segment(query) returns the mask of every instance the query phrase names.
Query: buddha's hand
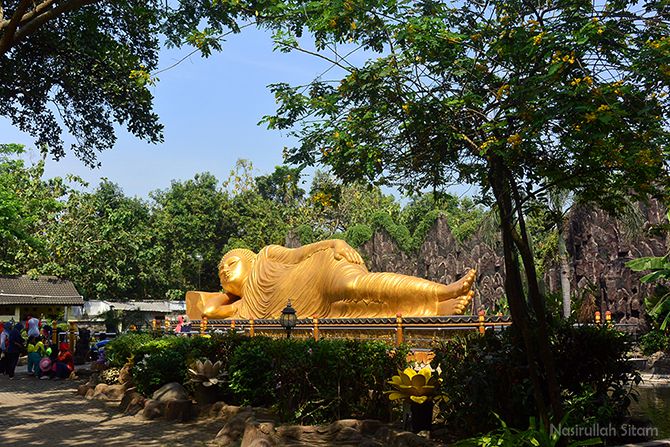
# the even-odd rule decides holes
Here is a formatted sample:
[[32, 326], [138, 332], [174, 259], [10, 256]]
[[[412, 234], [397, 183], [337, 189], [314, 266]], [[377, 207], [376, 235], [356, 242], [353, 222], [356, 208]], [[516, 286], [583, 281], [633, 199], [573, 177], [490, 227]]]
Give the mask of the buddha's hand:
[[358, 252], [350, 246], [344, 241], [340, 240], [333, 240], [333, 246], [334, 256], [337, 261], [343, 258], [347, 261], [355, 264], [359, 264], [363, 265], [364, 261]]

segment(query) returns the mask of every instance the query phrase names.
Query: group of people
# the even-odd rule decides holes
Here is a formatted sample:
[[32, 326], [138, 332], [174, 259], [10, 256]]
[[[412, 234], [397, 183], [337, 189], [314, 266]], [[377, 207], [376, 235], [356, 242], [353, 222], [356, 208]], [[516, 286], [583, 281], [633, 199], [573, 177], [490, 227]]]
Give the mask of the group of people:
[[15, 371], [20, 355], [27, 354], [28, 361], [27, 370], [29, 374], [42, 379], [59, 378], [68, 378], [74, 370], [74, 357], [70, 350], [69, 344], [64, 342], [59, 344], [57, 350], [52, 344], [52, 328], [47, 325], [42, 326], [39, 319], [29, 316], [26, 320], [25, 326], [19, 323], [10, 322], [4, 323], [0, 322], [0, 373], [6, 375], [12, 380], [15, 375]]

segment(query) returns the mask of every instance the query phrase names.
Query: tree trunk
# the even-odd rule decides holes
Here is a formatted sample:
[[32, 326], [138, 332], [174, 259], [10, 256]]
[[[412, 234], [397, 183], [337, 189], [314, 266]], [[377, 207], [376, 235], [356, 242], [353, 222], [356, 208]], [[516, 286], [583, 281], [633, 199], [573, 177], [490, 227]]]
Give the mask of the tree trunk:
[[546, 307], [544, 297], [540, 291], [537, 273], [523, 214], [522, 209], [522, 200], [514, 179], [509, 171], [504, 171], [509, 174], [506, 179], [510, 186], [516, 205], [517, 216], [521, 235], [516, 232], [514, 227], [511, 228], [514, 243], [522, 259], [528, 286], [529, 300], [535, 314], [537, 335], [536, 339], [540, 358], [540, 371], [544, 372], [544, 377], [546, 381], [546, 389], [552, 414], [553, 420], [557, 422], [561, 420], [563, 415], [560, 393], [553, 356], [550, 346]]
[[569, 261], [563, 229], [558, 226], [558, 252], [560, 263], [560, 279], [561, 285], [563, 318], [568, 319], [571, 314], [571, 302], [570, 275], [569, 277], [570, 270]]
[[546, 404], [547, 400], [542, 383], [541, 362], [536, 343], [536, 336], [533, 332], [524, 294], [520, 270], [513, 240], [514, 229], [512, 204], [510, 187], [505, 175], [502, 163], [498, 160], [491, 159], [490, 164], [489, 177], [500, 215], [505, 267], [505, 288], [513, 324], [519, 331], [523, 341], [529, 369], [529, 374], [533, 388], [533, 393], [539, 417], [545, 427], [549, 428], [549, 418]]

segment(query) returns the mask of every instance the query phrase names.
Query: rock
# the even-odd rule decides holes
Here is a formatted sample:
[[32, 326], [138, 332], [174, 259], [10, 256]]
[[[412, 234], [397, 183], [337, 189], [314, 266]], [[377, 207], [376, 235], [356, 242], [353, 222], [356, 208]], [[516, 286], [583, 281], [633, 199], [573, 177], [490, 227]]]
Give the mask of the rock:
[[99, 382], [99, 374], [97, 373], [92, 373], [89, 378], [86, 384], [92, 387], [95, 387]]
[[670, 374], [670, 357], [663, 353], [657, 353], [652, 356], [656, 356], [651, 366], [651, 370], [654, 375], [666, 375]]
[[359, 444], [358, 447], [385, 447], [385, 444], [377, 440], [372, 439], [368, 438], [364, 438]]
[[303, 441], [306, 437], [310, 439], [321, 437], [325, 432], [318, 432], [316, 426], [283, 425], [276, 429], [276, 436], [283, 441], [282, 444], [289, 444], [298, 441]]
[[251, 443], [245, 446], [246, 447], [271, 447], [275, 445], [265, 439], [256, 439]]
[[132, 376], [131, 372], [132, 366], [130, 363], [126, 363], [120, 371], [119, 373], [118, 382], [121, 384], [130, 384], [132, 381]]
[[144, 409], [146, 398], [132, 389], [128, 389], [124, 394], [119, 407], [120, 411], [126, 414], [130, 415], [134, 415], [138, 413]]
[[432, 447], [434, 444], [429, 440], [411, 432], [400, 432], [391, 437], [389, 447]]
[[361, 433], [355, 428], [351, 427], [342, 427], [339, 431], [335, 436], [335, 441], [339, 444], [345, 444], [358, 445], [362, 441], [363, 437]]
[[654, 363], [660, 358], [661, 358], [665, 355], [662, 351], [658, 351], [651, 355], [647, 358], [646, 371], [647, 371], [651, 372], [653, 368]]
[[387, 426], [386, 425], [382, 425], [374, 434], [374, 438], [379, 440], [383, 442], [385, 444], [387, 444], [392, 434], [392, 430]]
[[193, 412], [193, 403], [189, 398], [184, 400], [171, 400], [161, 401], [164, 405], [163, 412], [163, 416], [168, 420], [177, 420], [183, 422], [188, 420], [192, 418]]
[[142, 414], [143, 418], [151, 420], [161, 417], [163, 413], [164, 407], [163, 403], [159, 401], [151, 399], [146, 400]]
[[95, 385], [91, 385], [87, 383], [88, 384], [79, 385], [77, 389], [77, 394], [82, 396], [86, 396], [89, 390], [93, 390], [95, 387]]
[[100, 383], [96, 385], [94, 389], [93, 398], [98, 399], [100, 399], [102, 395], [105, 399], [106, 397], [106, 393], [109, 386], [110, 385], [108, 385], [104, 383]]
[[109, 385], [102, 383], [96, 385], [93, 391], [92, 398], [99, 400], [120, 401], [125, 391], [125, 386], [116, 384], [117, 385]]
[[382, 423], [378, 420], [369, 419], [367, 420], [362, 420], [360, 426], [360, 430], [363, 435], [372, 435], [378, 431], [382, 427]]
[[246, 428], [247, 419], [253, 418], [253, 414], [250, 408], [244, 411], [241, 411], [227, 420], [227, 421], [223, 428], [219, 431], [214, 440], [215, 444], [224, 446], [233, 444], [237, 442], [243, 434]]
[[241, 447], [272, 447], [278, 444], [274, 433], [274, 423], [268, 422], [259, 423], [251, 418], [251, 420], [248, 419], [241, 442]]
[[189, 400], [189, 394], [182, 385], [176, 382], [172, 382], [165, 385], [156, 391], [152, 394], [152, 399], [160, 401], [175, 400]]
[[121, 401], [126, 389], [125, 385], [116, 384], [108, 386], [106, 394], [108, 400], [113, 401]]

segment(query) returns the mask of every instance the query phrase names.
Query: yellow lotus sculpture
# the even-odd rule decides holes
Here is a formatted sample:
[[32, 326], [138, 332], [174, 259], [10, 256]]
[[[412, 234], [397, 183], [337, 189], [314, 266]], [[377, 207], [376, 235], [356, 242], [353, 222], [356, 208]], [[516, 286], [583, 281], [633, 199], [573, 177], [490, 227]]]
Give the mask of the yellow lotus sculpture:
[[461, 315], [471, 301], [474, 294], [471, 288], [476, 276], [475, 270], [471, 270], [459, 281], [446, 285], [411, 276], [392, 273], [369, 273], [359, 253], [342, 240], [327, 240], [293, 249], [275, 245], [266, 246], [257, 254], [247, 249], [234, 249], [225, 254], [219, 265], [219, 276], [224, 292], [189, 291], [186, 296], [188, 317], [197, 320], [205, 316], [211, 319], [240, 318], [248, 319], [273, 318], [279, 315], [290, 299], [299, 317], [339, 318], [407, 316]]
[[418, 372], [413, 369], [408, 367], [402, 372], [398, 371], [399, 375], [393, 376], [389, 382], [395, 389], [392, 391], [387, 391], [390, 400], [409, 399], [417, 404], [421, 404], [440, 396], [437, 394], [440, 383], [439, 378], [433, 375], [433, 370], [429, 367], [424, 367]]

